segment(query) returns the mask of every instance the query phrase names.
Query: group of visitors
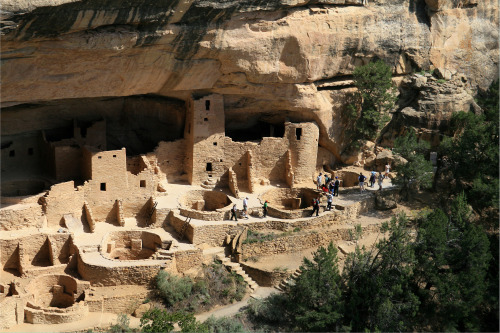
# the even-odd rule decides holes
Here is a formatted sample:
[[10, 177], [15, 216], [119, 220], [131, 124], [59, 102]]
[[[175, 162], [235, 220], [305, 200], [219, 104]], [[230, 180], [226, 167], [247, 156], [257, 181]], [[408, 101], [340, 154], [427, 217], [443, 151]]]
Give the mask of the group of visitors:
[[[390, 167], [391, 168], [390, 164], [385, 165], [385, 175], [381, 172], [378, 173], [378, 177], [376, 171], [371, 171], [369, 181], [370, 185], [368, 186], [374, 188], [376, 182], [378, 183], [379, 189], [380, 190], [382, 190], [383, 179], [389, 178]], [[365, 191], [364, 183], [365, 183], [366, 178], [361, 171], [358, 178], [360, 190], [361, 193]]]
[[[326, 174], [320, 173], [317, 178], [317, 189], [323, 191], [323, 193], [327, 198], [327, 203], [326, 210], [330, 211], [332, 209], [333, 199], [334, 195], [338, 197], [339, 193], [340, 181], [338, 175], [333, 179]], [[388, 163], [385, 167], [385, 175], [381, 172], [378, 173], [374, 171], [370, 171], [369, 183], [369, 187], [374, 188], [376, 181], [381, 191], [384, 178], [389, 178], [389, 174], [391, 166]], [[311, 216], [313, 216], [316, 212], [316, 216], [319, 216], [320, 200], [320, 196], [312, 200], [313, 210]], [[365, 191], [365, 182], [367, 178], [361, 171], [358, 178], [361, 193]], [[241, 217], [248, 219], [248, 202], [249, 198], [245, 197], [243, 200], [243, 208]], [[237, 222], [237, 206], [235, 203], [231, 210], [231, 220], [235, 219]], [[263, 217], [267, 217], [268, 209], [268, 202], [266, 199], [262, 207], [263, 211]]]
[[[326, 210], [328, 211], [332, 210], [333, 198], [335, 196], [339, 196], [340, 179], [337, 175], [335, 178], [330, 178], [328, 174], [320, 173], [317, 178], [317, 189], [322, 191], [324, 196], [326, 194], [327, 201]], [[320, 200], [320, 196], [312, 200], [313, 212], [312, 210], [311, 216], [313, 216], [316, 212], [316, 216], [319, 216]]]
[[[249, 198], [245, 197], [243, 200], [243, 208], [242, 212], [241, 217], [247, 219], [249, 218], [248, 213], [248, 202]], [[233, 220], [233, 218], [237, 221], [238, 221], [237, 214], [238, 210], [236, 204], [234, 204], [231, 210], [231, 215], [230, 220]], [[268, 202], [266, 199], [263, 206], [263, 218], [267, 217], [268, 207]]]
[[[249, 198], [247, 197], [246, 196], [243, 200], [243, 208], [241, 216], [243, 218], [249, 219], [248, 212], [248, 202]], [[238, 221], [237, 216], [238, 209], [236, 204], [234, 204], [231, 210], [231, 216], [230, 220], [233, 220], [234, 217], [235, 221]], [[266, 206], [266, 213], [267, 211], [267, 204]]]
[[340, 181], [337, 175], [335, 179], [331, 178], [325, 173], [324, 178], [325, 181], [323, 183], [323, 175], [324, 174], [320, 173], [317, 179], [317, 189], [322, 191], [327, 194], [331, 194], [334, 196], [338, 196], [339, 189], [340, 185]]

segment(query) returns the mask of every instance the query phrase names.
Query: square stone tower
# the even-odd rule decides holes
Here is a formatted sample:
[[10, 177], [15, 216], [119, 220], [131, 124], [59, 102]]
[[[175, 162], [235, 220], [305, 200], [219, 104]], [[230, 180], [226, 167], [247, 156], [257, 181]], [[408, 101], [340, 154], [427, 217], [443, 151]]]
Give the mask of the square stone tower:
[[224, 156], [224, 144], [225, 128], [224, 107], [223, 96], [216, 94], [212, 94], [201, 97], [193, 97], [188, 103], [187, 118], [185, 134], [187, 141], [187, 146], [186, 169], [188, 176], [188, 180], [190, 184], [199, 184], [206, 180], [211, 179], [217, 180], [224, 172], [223, 160]]

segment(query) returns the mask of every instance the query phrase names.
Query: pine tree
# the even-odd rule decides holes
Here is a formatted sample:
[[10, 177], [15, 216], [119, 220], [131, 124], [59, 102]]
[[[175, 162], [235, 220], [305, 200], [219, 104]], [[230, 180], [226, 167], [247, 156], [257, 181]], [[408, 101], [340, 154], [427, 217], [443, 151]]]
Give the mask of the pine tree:
[[341, 329], [343, 306], [341, 298], [341, 277], [339, 273], [338, 264], [337, 250], [331, 242], [327, 248], [321, 247], [314, 253], [312, 261], [304, 258], [301, 268], [301, 274], [294, 280], [289, 292], [289, 303], [290, 315], [295, 318], [295, 324], [300, 331], [337, 331]]

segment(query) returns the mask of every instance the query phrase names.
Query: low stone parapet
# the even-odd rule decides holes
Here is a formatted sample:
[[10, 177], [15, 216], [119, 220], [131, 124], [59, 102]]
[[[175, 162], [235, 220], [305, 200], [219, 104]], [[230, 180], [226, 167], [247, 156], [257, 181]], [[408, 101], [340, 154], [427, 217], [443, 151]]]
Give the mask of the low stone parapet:
[[285, 272], [281, 271], [267, 270], [254, 267], [248, 264], [242, 263], [240, 261], [240, 264], [244, 270], [252, 279], [256, 281], [259, 286], [268, 287], [273, 287], [277, 286], [277, 285], [291, 274], [290, 272], [286, 271]]
[[48, 308], [43, 308], [39, 306], [35, 305], [30, 302], [27, 303], [25, 309], [25, 316], [26, 322], [34, 324], [55, 324], [68, 323], [84, 319], [88, 315], [89, 309], [87, 305], [85, 305], [83, 301], [79, 301], [81, 302], [76, 303], [70, 307], [66, 308], [56, 308], [52, 307]]

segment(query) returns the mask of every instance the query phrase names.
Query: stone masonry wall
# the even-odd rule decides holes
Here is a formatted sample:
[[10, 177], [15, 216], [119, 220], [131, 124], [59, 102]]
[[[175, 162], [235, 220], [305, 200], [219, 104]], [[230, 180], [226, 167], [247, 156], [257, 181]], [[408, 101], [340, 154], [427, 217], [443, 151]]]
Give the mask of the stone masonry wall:
[[0, 329], [6, 329], [10, 327], [15, 325], [20, 324], [24, 321], [24, 308], [25, 300], [19, 296], [11, 296], [0, 299]]
[[284, 279], [290, 275], [290, 272], [272, 271], [266, 270], [253, 267], [251, 265], [240, 262], [240, 264], [245, 272], [260, 286], [267, 287], [271, 287], [276, 286]]
[[157, 261], [149, 261], [148, 265], [143, 263], [146, 261], [135, 260], [133, 265], [98, 265], [87, 262], [80, 253], [78, 257], [78, 272], [82, 277], [85, 280], [89, 281], [92, 285], [99, 286], [130, 285], [141, 285], [149, 283], [150, 280], [154, 278], [160, 269], [160, 263]]
[[187, 143], [185, 139], [183, 139], [170, 142], [160, 142], [155, 150], [154, 154], [157, 160], [157, 164], [161, 173], [169, 182], [176, 181], [182, 179], [183, 172], [186, 168], [185, 164], [186, 152], [187, 152], [186, 147]]
[[[254, 256], [267, 256], [276, 254], [291, 253], [306, 249], [317, 248], [321, 246], [327, 246], [331, 241], [348, 240], [350, 237], [348, 228], [343, 229], [327, 230], [320, 232], [309, 233], [304, 235], [293, 235], [279, 238], [269, 241], [247, 244], [242, 244], [241, 249], [241, 259], [245, 259]], [[364, 230], [372, 232], [376, 231], [380, 227], [377, 225], [366, 227]]]
[[225, 171], [221, 160], [224, 154], [224, 134], [225, 130], [224, 121], [224, 105], [222, 95], [214, 94], [193, 100], [191, 105], [193, 110], [191, 122], [190, 134], [193, 138], [192, 156], [193, 164], [192, 162], [193, 169], [189, 175], [191, 184], [198, 184], [209, 178], [209, 176], [216, 178], [220, 177]]
[[193, 249], [195, 250], [179, 251], [175, 252], [175, 257], [177, 272], [182, 273], [194, 267], [201, 267], [203, 261], [202, 256], [202, 249]]
[[23, 204], [5, 207], [0, 210], [0, 230], [19, 230], [29, 228], [40, 228], [43, 226], [45, 219], [44, 214], [43, 216], [42, 206], [36, 203], [32, 203], [28, 204]]
[[302, 123], [298, 124], [294, 123], [285, 123], [285, 136], [288, 140], [288, 143], [290, 148], [292, 164], [292, 170], [294, 174], [294, 182], [298, 183], [313, 180], [316, 169], [316, 164], [318, 151], [319, 129], [315, 123]]
[[48, 194], [43, 198], [45, 202], [45, 214], [47, 218], [48, 227], [56, 227], [62, 225], [62, 219], [64, 214], [72, 214], [77, 219], [81, 219], [82, 217], [84, 198], [84, 192], [76, 189], [72, 180], [64, 183], [60, 183], [52, 186]]

